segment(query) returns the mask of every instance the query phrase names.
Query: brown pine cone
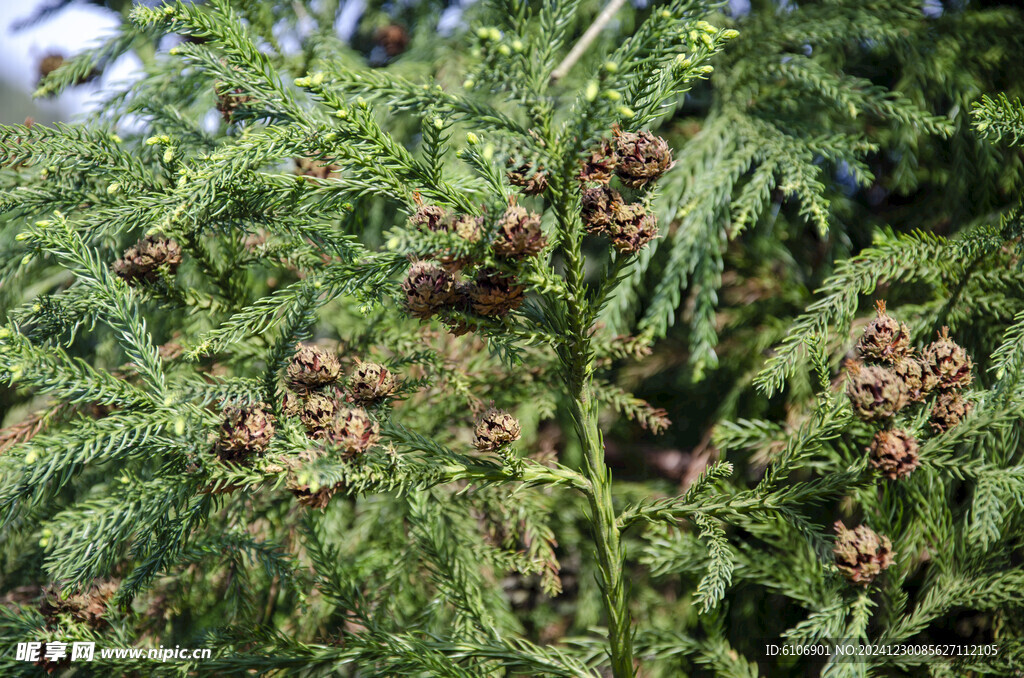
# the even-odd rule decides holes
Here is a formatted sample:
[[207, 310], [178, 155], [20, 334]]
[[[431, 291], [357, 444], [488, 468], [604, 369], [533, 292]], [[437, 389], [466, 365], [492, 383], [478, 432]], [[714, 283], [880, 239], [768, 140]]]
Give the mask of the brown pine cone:
[[939, 396], [932, 410], [930, 422], [934, 430], [939, 433], [943, 433], [958, 425], [974, 407], [958, 391], [943, 391]]
[[334, 383], [338, 380], [341, 369], [341, 363], [337, 356], [333, 353], [314, 345], [300, 344], [287, 367], [287, 376], [290, 384], [298, 393], [307, 393], [311, 390]]
[[310, 437], [316, 439], [323, 438], [333, 425], [334, 419], [340, 405], [335, 398], [322, 393], [312, 393], [305, 401], [299, 416]]
[[865, 525], [861, 525], [852, 530], [847, 529], [842, 521], [836, 521], [834, 528], [837, 534], [833, 550], [837, 567], [852, 582], [866, 586], [882, 572], [893, 564], [894, 558], [891, 541], [885, 535], [879, 535]]
[[665, 140], [646, 131], [635, 133], [624, 132], [614, 129], [617, 160], [616, 173], [622, 183], [630, 188], [637, 189], [658, 178], [673, 166], [671, 150]]
[[524, 287], [517, 284], [513, 276], [505, 276], [493, 271], [481, 271], [477, 276], [475, 281], [468, 291], [470, 305], [473, 312], [479, 315], [487, 317], [501, 317], [518, 308], [524, 301]]
[[435, 262], [422, 261], [413, 263], [402, 286], [406, 296], [406, 308], [411, 316], [424, 320], [429, 319], [439, 311], [454, 301], [454, 280], [451, 274]]
[[371, 362], [360, 362], [353, 371], [348, 382], [349, 389], [353, 397], [357, 402], [366, 403], [373, 403], [388, 397], [395, 391], [396, 383], [394, 376], [386, 367], [380, 364]]
[[217, 454], [222, 460], [243, 463], [254, 454], [260, 454], [268, 448], [275, 433], [274, 418], [263, 404], [259, 404], [246, 408], [226, 407], [223, 412], [224, 418], [220, 428], [220, 434], [217, 444]]
[[858, 349], [865, 358], [890, 363], [896, 363], [908, 356], [910, 349], [910, 335], [908, 327], [903, 323], [896, 320], [886, 313], [886, 305], [884, 301], [880, 300], [876, 302], [877, 316], [868, 325], [858, 343]]
[[511, 185], [520, 187], [524, 195], [540, 195], [547, 189], [548, 183], [548, 177], [546, 172], [541, 168], [534, 170], [532, 164], [526, 163], [516, 166], [514, 161], [509, 159], [508, 164], [511, 168], [507, 173], [507, 177]]
[[148, 282], [155, 282], [159, 276], [159, 269], [164, 265], [172, 275], [180, 264], [182, 253], [180, 247], [176, 241], [160, 236], [146, 236], [125, 251], [121, 259], [116, 260], [112, 266], [114, 272], [128, 283], [133, 285], [141, 281]]
[[876, 433], [870, 448], [870, 462], [872, 466], [880, 471], [891, 480], [905, 479], [919, 465], [918, 448], [918, 440], [902, 429], [880, 431]]
[[604, 235], [610, 233], [614, 228], [616, 216], [623, 204], [622, 198], [618, 191], [603, 185], [584, 189], [581, 195], [581, 217], [587, 232], [596, 235]]
[[498, 222], [498, 233], [493, 246], [495, 255], [500, 258], [513, 259], [520, 259], [536, 255], [546, 246], [547, 242], [540, 225], [540, 216], [532, 213], [517, 205], [511, 205], [505, 212]]
[[616, 207], [614, 215], [615, 219], [609, 234], [613, 245], [618, 251], [628, 254], [636, 253], [656, 237], [658, 233], [656, 216], [648, 212], [642, 204], [637, 203], [625, 205], [620, 203]]
[[969, 385], [973, 379], [972, 370], [973, 364], [971, 358], [963, 348], [948, 337], [948, 327], [943, 327], [937, 340], [923, 350], [922, 361], [926, 369], [935, 378], [939, 389], [959, 389]]
[[596, 147], [590, 150], [588, 157], [581, 164], [581, 169], [577, 177], [579, 182], [583, 184], [594, 182], [607, 184], [616, 168], [618, 160], [613, 144], [609, 140], [605, 139]]
[[893, 370], [878, 366], [865, 366], [852, 364], [846, 391], [856, 414], [864, 420], [873, 421], [890, 417], [907, 404], [909, 399], [903, 383]]
[[494, 451], [520, 438], [521, 434], [521, 428], [517, 419], [507, 412], [496, 409], [492, 409], [485, 413], [475, 428], [475, 447], [481, 451]]
[[921, 361], [909, 354], [893, 365], [893, 370], [903, 383], [906, 391], [911, 402], [920, 402], [932, 391], [937, 383], [937, 379], [932, 378], [926, 371]]
[[331, 428], [326, 431], [326, 438], [329, 442], [339, 446], [346, 456], [354, 456], [363, 453], [379, 441], [379, 426], [362, 407], [355, 408], [342, 408], [338, 413]]

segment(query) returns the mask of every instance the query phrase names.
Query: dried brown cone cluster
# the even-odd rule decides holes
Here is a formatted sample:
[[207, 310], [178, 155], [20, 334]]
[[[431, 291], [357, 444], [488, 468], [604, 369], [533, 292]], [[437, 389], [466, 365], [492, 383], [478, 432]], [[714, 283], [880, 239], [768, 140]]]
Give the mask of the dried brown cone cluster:
[[918, 441], [913, 435], [901, 429], [880, 431], [876, 433], [870, 448], [870, 462], [872, 466], [880, 471], [888, 478], [892, 480], [898, 480], [906, 478], [919, 465], [918, 448]]
[[[434, 253], [438, 261], [413, 262], [402, 285], [407, 313], [424, 321], [438, 315], [448, 330], [456, 336], [478, 329], [480, 325], [472, 316], [497, 318], [505, 316], [523, 303], [525, 287], [518, 283], [515, 272], [485, 268], [471, 256], [456, 257], [447, 252]], [[513, 203], [503, 212], [496, 225], [496, 233], [491, 247], [495, 257], [505, 260], [504, 266], [514, 267], [523, 259], [539, 254], [548, 243], [540, 225], [540, 217]], [[485, 218], [451, 212], [438, 206], [420, 204], [410, 219], [410, 225], [430, 231], [451, 233], [471, 243], [481, 242]], [[459, 279], [467, 272], [471, 277], [469, 281]]]
[[289, 384], [296, 392], [303, 394], [336, 382], [341, 374], [341, 364], [337, 355], [314, 345], [300, 344], [288, 365], [286, 369]]
[[340, 176], [340, 166], [323, 162], [310, 158], [300, 157], [295, 159], [296, 167], [296, 174], [300, 176], [304, 176], [323, 180], [337, 178]]
[[869, 421], [876, 421], [889, 418], [906, 405], [909, 400], [905, 386], [893, 370], [886, 367], [853, 363], [849, 365], [849, 374], [846, 391], [854, 411], [860, 418]]
[[142, 282], [154, 282], [158, 279], [161, 268], [164, 268], [173, 275], [181, 261], [182, 250], [176, 241], [160, 236], [147, 236], [126, 250], [121, 258], [114, 262], [112, 269], [117, 275], [132, 285]]
[[349, 377], [348, 384], [349, 391], [356, 402], [368, 404], [375, 403], [388, 398], [395, 390], [397, 385], [393, 374], [383, 365], [371, 362], [359, 362]]
[[581, 216], [587, 233], [608, 237], [617, 251], [633, 255], [658, 236], [657, 219], [642, 202], [628, 203], [619, 192], [608, 185], [613, 174], [617, 176], [622, 185], [634, 190], [643, 188], [657, 179], [672, 166], [671, 152], [665, 140], [646, 131], [627, 133], [615, 127], [613, 131], [614, 138], [601, 142], [584, 162], [578, 177], [582, 187], [581, 202]]
[[837, 534], [834, 544], [833, 551], [837, 567], [850, 581], [865, 586], [869, 584], [884, 570], [891, 566], [895, 560], [891, 542], [886, 536], [877, 534], [867, 526], [861, 525], [852, 530], [846, 528], [842, 521], [836, 521], [834, 528]]
[[359, 455], [365, 452], [379, 441], [379, 426], [362, 407], [340, 408], [334, 419], [331, 427], [326, 430], [325, 437], [328, 442], [338, 447], [344, 455], [350, 457]]
[[265, 451], [270, 444], [275, 432], [275, 419], [263, 404], [258, 404], [246, 408], [228, 407], [223, 411], [223, 418], [216, 446], [216, 453], [222, 460], [238, 463], [244, 463], [252, 457]]
[[242, 94], [242, 89], [232, 89], [228, 87], [223, 83], [218, 83], [215, 87], [217, 98], [216, 109], [220, 112], [224, 121], [230, 123], [232, 120], [236, 111], [253, 101], [252, 97]]
[[581, 200], [581, 213], [585, 227], [592, 236], [607, 236], [616, 250], [630, 254], [638, 252], [648, 243], [657, 237], [657, 218], [640, 203], [627, 204], [616, 190], [607, 186], [595, 186], [590, 188], [585, 188]]
[[[409, 222], [412, 226], [434, 232], [444, 232], [452, 234], [471, 244], [479, 242], [483, 233], [483, 217], [454, 213], [437, 205], [421, 204], [410, 218]], [[444, 268], [453, 274], [459, 271], [466, 266], [471, 264], [471, 258], [466, 256], [456, 256], [449, 249], [432, 254]]]
[[489, 409], [477, 424], [475, 430], [475, 447], [481, 451], [495, 451], [519, 439], [521, 435], [521, 428], [518, 420], [508, 412], [496, 409]]
[[118, 589], [117, 583], [112, 581], [99, 581], [83, 591], [67, 595], [56, 585], [52, 585], [43, 590], [44, 596], [40, 606], [40, 612], [50, 625], [58, 624], [60, 615], [68, 615], [76, 621], [83, 623], [95, 629], [104, 626], [106, 622], [105, 618], [109, 602]]
[[532, 213], [517, 205], [510, 205], [498, 221], [497, 225], [498, 233], [493, 245], [494, 255], [500, 258], [517, 260], [537, 255], [546, 246], [547, 241], [541, 228], [541, 220], [539, 215]]
[[522, 189], [522, 193], [526, 195], [539, 195], [544, 193], [548, 185], [548, 178], [547, 174], [542, 167], [535, 170], [531, 163], [525, 163], [517, 165], [511, 158], [508, 163], [511, 168], [507, 173], [509, 183]]

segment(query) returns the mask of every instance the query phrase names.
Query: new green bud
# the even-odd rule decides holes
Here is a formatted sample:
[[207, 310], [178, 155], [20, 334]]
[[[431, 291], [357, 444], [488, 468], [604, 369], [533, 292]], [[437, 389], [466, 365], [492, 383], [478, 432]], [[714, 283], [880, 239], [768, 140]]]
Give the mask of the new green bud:
[[511, 48], [507, 45], [503, 44], [497, 48], [498, 53], [505, 57], [510, 56], [511, 52]]
[[584, 94], [585, 98], [588, 102], [594, 101], [597, 97], [599, 93], [599, 83], [595, 80], [590, 80], [587, 84]]
[[479, 142], [479, 138], [474, 132], [469, 132], [466, 136], [467, 142], [471, 145], [477, 145]]
[[737, 38], [740, 34], [738, 30], [732, 29], [726, 29], [722, 34], [722, 38], [730, 40]]
[[603, 67], [607, 72], [612, 73], [617, 73], [619, 69], [619, 65], [615, 62], [610, 60], [603, 63]]
[[620, 116], [625, 119], [632, 119], [635, 115], [635, 111], [628, 107], [624, 106], [619, 106], [617, 110]]
[[614, 101], [613, 102], [621, 100], [621, 95], [618, 91], [612, 90], [606, 90], [603, 94], [604, 97], [610, 101]]

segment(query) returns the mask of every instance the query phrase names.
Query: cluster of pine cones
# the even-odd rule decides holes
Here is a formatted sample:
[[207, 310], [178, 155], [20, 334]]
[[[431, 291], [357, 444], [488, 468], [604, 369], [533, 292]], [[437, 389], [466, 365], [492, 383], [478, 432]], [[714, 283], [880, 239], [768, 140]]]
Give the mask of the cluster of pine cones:
[[[470, 280], [463, 280], [460, 275], [476, 265], [470, 258], [457, 256], [448, 251], [435, 253], [433, 260], [418, 261], [412, 264], [402, 285], [406, 310], [411, 316], [424, 320], [439, 314], [449, 331], [457, 336], [473, 330], [478, 326], [464, 317], [473, 315], [489, 318], [499, 318], [518, 308], [524, 301], [524, 287], [518, 282], [515, 274], [481, 266], [477, 267]], [[512, 203], [497, 221], [495, 238], [491, 244], [493, 256], [512, 268], [526, 258], [537, 256], [548, 243], [541, 227], [540, 216]], [[410, 219], [411, 225], [433, 232], [448, 232], [470, 243], [479, 243], [483, 235], [484, 218], [454, 213], [435, 205], [421, 205]]]
[[603, 140], [583, 163], [578, 179], [582, 187], [581, 204], [581, 217], [588, 233], [608, 237], [618, 251], [628, 254], [636, 253], [658, 235], [657, 219], [642, 202], [627, 202], [620, 191], [610, 186], [612, 176], [616, 177], [623, 186], [633, 191], [642, 190], [673, 166], [671, 151], [666, 141], [644, 130], [636, 133], [623, 132], [615, 127], [612, 138]]
[[182, 250], [175, 240], [159, 236], [146, 236], [125, 251], [122, 257], [113, 263], [112, 270], [130, 285], [135, 286], [141, 283], [151, 283], [157, 281], [162, 271], [173, 275], [181, 261]]
[[[310, 451], [309, 461], [331, 449], [344, 459], [362, 455], [380, 440], [379, 425], [365, 408], [384, 402], [394, 394], [397, 384], [395, 377], [384, 365], [370, 362], [358, 362], [342, 384], [342, 363], [336, 354], [313, 345], [299, 345], [287, 367], [288, 388], [285, 392], [282, 410], [285, 416], [297, 416], [311, 439], [325, 442], [327, 449], [316, 448]], [[215, 450], [222, 460], [243, 463], [267, 449], [275, 433], [275, 418], [266, 405], [259, 404], [244, 408], [226, 407]], [[313, 490], [291, 478], [288, 486], [302, 504], [318, 508], [324, 508], [332, 496], [343, 488], [335, 486]]]
[[[956, 426], [970, 411], [971, 405], [962, 395], [961, 390], [971, 383], [973, 362], [966, 351], [949, 337], [947, 328], [943, 328], [937, 339], [917, 355], [911, 346], [908, 326], [887, 315], [884, 302], [878, 301], [877, 315], [866, 328], [857, 346], [864, 363], [850, 363], [847, 392], [856, 415], [866, 421], [884, 422], [889, 420], [906, 406], [933, 398], [929, 424], [935, 432], [941, 434]], [[876, 433], [870, 449], [872, 465], [892, 480], [906, 478], [918, 465], [918, 441], [912, 433], [900, 428], [889, 427]]]

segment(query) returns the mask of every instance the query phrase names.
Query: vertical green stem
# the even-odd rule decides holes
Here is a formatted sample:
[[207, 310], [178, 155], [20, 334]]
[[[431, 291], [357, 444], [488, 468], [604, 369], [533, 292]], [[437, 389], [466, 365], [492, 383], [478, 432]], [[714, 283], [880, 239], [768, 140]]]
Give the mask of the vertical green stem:
[[561, 177], [553, 182], [553, 209], [559, 224], [562, 237], [561, 250], [565, 259], [565, 275], [568, 292], [565, 322], [568, 335], [564, 344], [559, 348], [566, 371], [576, 429], [583, 449], [585, 474], [591, 483], [587, 495], [590, 506], [590, 519], [599, 565], [603, 597], [608, 620], [610, 655], [614, 678], [631, 678], [635, 677], [632, 643], [632, 625], [623, 577], [624, 556], [612, 498], [611, 476], [605, 463], [604, 444], [598, 421], [598, 408], [593, 396], [593, 349], [590, 334], [594, 316], [586, 294], [578, 200], [571, 192], [572, 180], [566, 180], [576, 163], [571, 163]]
[[601, 574], [603, 595], [608, 621], [611, 662], [614, 678], [631, 678], [635, 677], [632, 643], [632, 624], [625, 589], [623, 571], [624, 555], [612, 501], [611, 478], [605, 463], [603, 442], [597, 419], [598, 412], [588, 383], [574, 400], [573, 405], [577, 423], [577, 430], [583, 444], [586, 462], [585, 471], [592, 485], [588, 498], [590, 506], [590, 517]]

